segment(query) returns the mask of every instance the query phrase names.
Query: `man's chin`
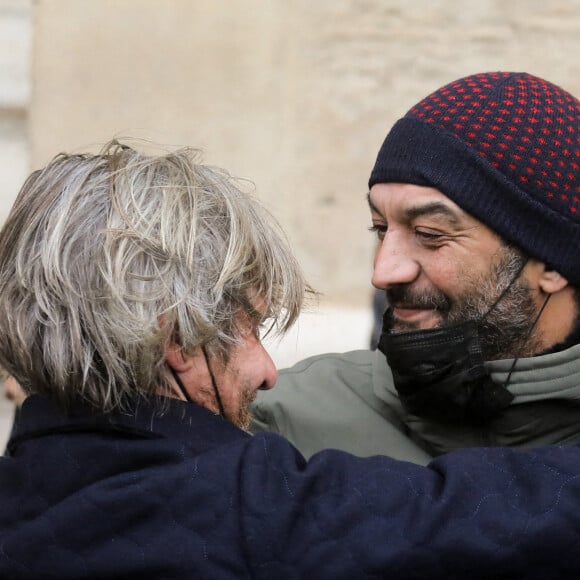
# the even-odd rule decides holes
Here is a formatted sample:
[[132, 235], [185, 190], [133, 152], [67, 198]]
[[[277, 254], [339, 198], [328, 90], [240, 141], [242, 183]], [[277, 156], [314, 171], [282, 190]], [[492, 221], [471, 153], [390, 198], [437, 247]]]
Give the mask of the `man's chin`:
[[250, 410], [250, 404], [257, 398], [257, 391], [253, 390], [245, 391], [241, 394], [239, 410], [233, 422], [236, 426], [245, 431], [248, 431], [252, 420], [252, 416]]

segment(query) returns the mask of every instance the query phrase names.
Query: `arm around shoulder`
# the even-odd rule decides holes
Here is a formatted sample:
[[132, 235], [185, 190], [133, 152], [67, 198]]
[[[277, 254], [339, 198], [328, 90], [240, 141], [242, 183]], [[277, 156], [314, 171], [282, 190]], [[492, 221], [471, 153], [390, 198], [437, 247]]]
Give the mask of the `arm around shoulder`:
[[[261, 492], [246, 507], [244, 523], [253, 531], [259, 530], [272, 541], [252, 544], [250, 556], [269, 577], [284, 577], [284, 571], [293, 570], [294, 577], [345, 578], [381, 578], [388, 574], [401, 578], [532, 578], [577, 577], [580, 567], [575, 548], [580, 540], [580, 516], [577, 509], [577, 498], [580, 491], [580, 450], [575, 447], [555, 447], [523, 452], [506, 449], [472, 449], [450, 454], [423, 467], [382, 457], [358, 458], [336, 451], [323, 451], [307, 462], [288, 444], [276, 436], [260, 435], [255, 438], [247, 452], [253, 469], [247, 471], [241, 483]], [[556, 535], [558, 542], [549, 541]]]

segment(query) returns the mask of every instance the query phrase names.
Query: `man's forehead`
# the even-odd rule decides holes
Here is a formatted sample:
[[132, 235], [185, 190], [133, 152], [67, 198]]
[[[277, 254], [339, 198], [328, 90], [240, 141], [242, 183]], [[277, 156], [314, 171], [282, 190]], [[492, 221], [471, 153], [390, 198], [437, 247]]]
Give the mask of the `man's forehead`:
[[427, 214], [438, 214], [454, 220], [467, 219], [478, 221], [463, 210], [437, 188], [404, 183], [381, 183], [373, 186], [368, 195], [368, 201], [370, 209], [386, 217], [386, 212], [398, 216], [400, 214], [412, 218]]

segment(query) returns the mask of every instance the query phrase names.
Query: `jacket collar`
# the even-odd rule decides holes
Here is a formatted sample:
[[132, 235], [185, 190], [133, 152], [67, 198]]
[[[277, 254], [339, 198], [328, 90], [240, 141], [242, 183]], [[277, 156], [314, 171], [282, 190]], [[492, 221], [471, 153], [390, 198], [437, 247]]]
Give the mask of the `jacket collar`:
[[[488, 362], [484, 363], [494, 382], [505, 384], [513, 365], [513, 370], [509, 379], [508, 389], [515, 397], [512, 404], [525, 403], [552, 398], [569, 399], [580, 399], [580, 344], [561, 351], [517, 360], [514, 367], [514, 359], [508, 359]], [[385, 356], [377, 350], [373, 362], [373, 388], [377, 397], [391, 403], [393, 395], [398, 398], [391, 371], [387, 364]]]
[[[392, 374], [382, 353], [377, 352], [373, 364], [373, 386], [375, 394], [399, 415], [408, 430], [409, 436], [433, 457], [459, 448], [478, 446], [497, 446], [524, 447], [575, 442], [580, 441], [580, 405], [570, 403], [580, 401], [580, 345], [576, 345], [563, 351], [517, 360], [509, 380], [508, 388], [514, 395], [514, 400], [501, 416], [485, 427], [468, 425], [451, 425], [408, 414], [403, 408], [394, 385]], [[504, 384], [515, 361], [511, 359], [485, 363], [493, 380]]]
[[165, 438], [178, 440], [192, 449], [199, 452], [240, 438], [251, 437], [225, 419], [198, 405], [164, 397], [142, 398], [129, 402], [125, 411], [105, 415], [96, 413], [86, 405], [76, 403], [65, 413], [47, 397], [40, 395], [30, 395], [24, 402], [7, 448], [9, 454], [13, 454], [19, 444], [27, 440], [48, 435], [81, 432], [111, 432], [122, 433], [129, 437], [154, 439]]
[[[569, 399], [580, 399], [580, 345], [575, 345], [565, 350], [548, 354], [533, 357], [518, 359], [515, 364], [514, 370], [509, 378], [508, 388], [515, 397], [513, 404], [531, 402], [550, 398]], [[503, 383], [508, 380], [509, 372], [514, 363], [513, 359], [488, 362], [486, 367], [495, 383]]]

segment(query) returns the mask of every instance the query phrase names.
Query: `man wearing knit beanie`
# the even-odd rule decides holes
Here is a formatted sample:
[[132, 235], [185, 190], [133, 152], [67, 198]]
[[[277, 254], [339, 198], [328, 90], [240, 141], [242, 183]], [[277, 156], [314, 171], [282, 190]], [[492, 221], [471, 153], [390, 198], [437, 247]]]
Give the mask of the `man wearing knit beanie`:
[[361, 455], [384, 454], [420, 463], [457, 448], [473, 446], [529, 447], [545, 444], [573, 443], [580, 440], [580, 353], [579, 297], [580, 273], [580, 102], [560, 87], [527, 73], [492, 72], [467, 76], [442, 87], [414, 106], [388, 133], [370, 176], [368, 200], [377, 241], [372, 284], [386, 292], [388, 305], [378, 352], [363, 351], [314, 357], [280, 373], [278, 389], [259, 398], [254, 408], [255, 430], [269, 429], [283, 433], [308, 455], [329, 446]]

